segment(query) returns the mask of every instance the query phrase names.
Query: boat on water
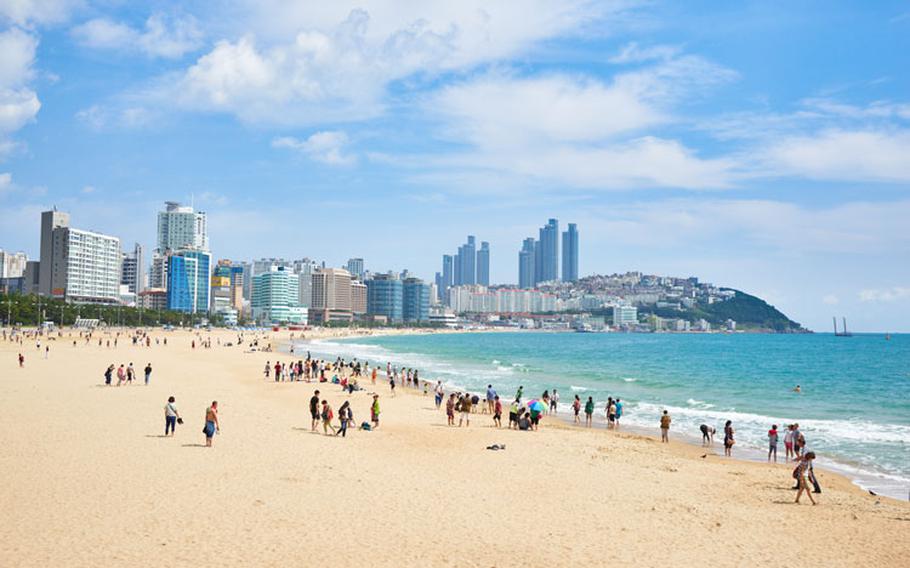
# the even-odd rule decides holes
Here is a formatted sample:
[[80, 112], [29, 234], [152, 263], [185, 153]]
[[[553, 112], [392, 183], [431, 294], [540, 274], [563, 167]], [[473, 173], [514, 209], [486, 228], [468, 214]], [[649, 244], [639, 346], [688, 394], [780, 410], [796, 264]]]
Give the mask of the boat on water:
[[847, 328], [846, 319], [844, 316], [843, 321], [843, 329], [840, 331], [838, 331], [837, 321], [835, 316], [833, 319], [834, 327], [834, 335], [837, 337], [852, 337], [852, 333], [848, 332]]

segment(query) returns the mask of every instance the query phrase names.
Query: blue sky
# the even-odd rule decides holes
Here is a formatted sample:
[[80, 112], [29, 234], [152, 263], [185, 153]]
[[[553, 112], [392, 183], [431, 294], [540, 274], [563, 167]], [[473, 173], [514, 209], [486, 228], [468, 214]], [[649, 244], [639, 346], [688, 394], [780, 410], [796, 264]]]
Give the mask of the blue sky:
[[73, 214], [73, 223], [153, 246], [157, 211], [164, 200], [191, 201], [209, 213], [211, 247], [218, 257], [309, 256], [336, 265], [360, 255], [372, 271], [407, 268], [429, 279], [469, 232], [491, 243], [492, 280], [515, 283], [519, 245], [550, 217], [580, 225], [582, 274], [640, 271], [700, 278], [760, 295], [805, 325], [827, 331], [831, 315], [846, 315], [856, 330], [910, 331], [910, 6], [907, 2], [513, 2], [284, 2], [276, 0], [183, 3], [70, 0], [0, 0], [0, 247], [37, 255], [39, 212], [53, 204]]

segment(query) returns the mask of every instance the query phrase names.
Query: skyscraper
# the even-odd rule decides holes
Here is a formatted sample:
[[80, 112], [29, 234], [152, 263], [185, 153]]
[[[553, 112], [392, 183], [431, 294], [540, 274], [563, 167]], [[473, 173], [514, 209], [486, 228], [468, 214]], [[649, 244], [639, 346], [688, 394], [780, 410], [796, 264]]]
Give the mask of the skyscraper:
[[307, 310], [298, 305], [299, 291], [299, 275], [294, 273], [289, 266], [274, 266], [268, 272], [264, 272], [256, 276], [253, 288], [252, 310], [253, 318], [260, 322], [307, 323]]
[[211, 255], [208, 251], [190, 249], [184, 249], [173, 253], [168, 256], [167, 277], [167, 287], [168, 309], [190, 313], [207, 313], [209, 309], [211, 285], [210, 275], [212, 266]]
[[489, 243], [484, 241], [476, 255], [476, 283], [485, 286], [489, 286], [490, 282], [490, 278], [489, 274], [490, 268], [490, 254]]
[[372, 278], [367, 281], [367, 310], [370, 315], [385, 317], [389, 323], [397, 323], [403, 321], [403, 282], [390, 272], [389, 274], [373, 274]]
[[429, 321], [429, 303], [430, 287], [423, 280], [416, 278], [409, 278], [404, 280], [403, 285], [403, 319], [407, 322], [424, 322]]
[[458, 253], [456, 256], [455, 285], [468, 285], [476, 283], [476, 241], [474, 236], [468, 236], [466, 243], [458, 248]]
[[534, 288], [536, 284], [535, 277], [535, 240], [532, 238], [526, 238], [523, 242], [522, 248], [519, 253], [519, 288], [526, 289]]
[[39, 276], [39, 286], [38, 290], [41, 295], [51, 295], [51, 285], [53, 269], [54, 247], [53, 231], [58, 228], [63, 227], [69, 227], [69, 213], [59, 212], [55, 208], [51, 211], [42, 212], [41, 219], [40, 253]]
[[205, 251], [209, 250], [206, 215], [204, 212], [195, 212], [193, 208], [188, 206], [183, 206], [176, 202], [168, 201], [165, 204], [166, 210], [158, 213], [158, 234], [157, 247], [160, 252], [185, 248], [192, 248]]
[[312, 303], [309, 310], [309, 322], [318, 324], [334, 321], [351, 321], [353, 317], [352, 308], [351, 275], [346, 269], [328, 268], [321, 268], [312, 273]]
[[355, 279], [362, 281], [364, 276], [364, 262], [363, 258], [352, 258], [347, 261], [347, 269]]
[[143, 248], [139, 243], [135, 243], [132, 253], [122, 253], [121, 276], [121, 285], [126, 285], [131, 293], [138, 295], [145, 287], [145, 268], [143, 256]]
[[559, 265], [558, 258], [559, 254], [558, 249], [559, 237], [558, 220], [550, 218], [546, 225], [539, 230], [539, 254], [537, 259], [541, 265], [535, 267], [538, 276], [537, 281], [540, 282], [559, 280]]
[[457, 252], [454, 256], [453, 267], [453, 286], [459, 286], [465, 284], [463, 280], [464, 273], [462, 267], [463, 262], [461, 253], [463, 248], [459, 247]]
[[11, 253], [13, 252], [6, 252], [0, 249], [0, 278], [16, 278], [23, 277], [28, 260], [26, 254], [23, 252]]
[[567, 230], [562, 235], [562, 280], [566, 282], [573, 282], [578, 280], [578, 261], [579, 239], [577, 228], [575, 223], [569, 223]]
[[440, 289], [439, 291], [440, 299], [444, 300], [446, 294], [446, 290], [454, 285], [454, 268], [452, 255], [443, 255], [442, 260], [442, 276]]

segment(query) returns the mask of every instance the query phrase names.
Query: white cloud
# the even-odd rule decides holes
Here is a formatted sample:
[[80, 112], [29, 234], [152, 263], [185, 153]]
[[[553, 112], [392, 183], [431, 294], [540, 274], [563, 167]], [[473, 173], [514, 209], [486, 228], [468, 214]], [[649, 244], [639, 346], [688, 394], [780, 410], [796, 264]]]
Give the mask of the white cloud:
[[680, 46], [664, 45], [655, 45], [646, 47], [642, 47], [636, 42], [630, 42], [624, 46], [618, 53], [607, 60], [611, 63], [618, 64], [637, 63], [655, 60], [664, 60], [671, 59], [678, 55], [681, 51]]
[[10, 188], [12, 183], [12, 177], [10, 173], [6, 172], [7, 173], [0, 173], [0, 194], [2, 194]]
[[822, 180], [853, 181], [910, 182], [910, 130], [882, 131], [865, 130], [861, 131], [827, 130], [814, 135], [789, 137], [772, 144], [764, 150], [763, 160], [768, 171], [773, 175], [797, 176]]
[[0, 33], [0, 72], [0, 158], [12, 151], [16, 144], [8, 135], [18, 130], [35, 118], [41, 106], [36, 93], [28, 86], [34, 75], [33, 68], [38, 40], [34, 36], [17, 28], [10, 28]]
[[883, 289], [864, 289], [859, 294], [860, 301], [865, 302], [892, 302], [910, 299], [910, 287], [894, 287]]
[[92, 194], [96, 192], [96, 188], [95, 187], [90, 185], [86, 185], [81, 189], [81, 193], [86, 194]]
[[19, 26], [32, 26], [38, 24], [53, 24], [66, 21], [73, 9], [83, 4], [82, 0], [3, 0], [0, 4], [0, 20], [6, 19]]
[[332, 165], [349, 165], [357, 161], [354, 156], [343, 153], [343, 148], [348, 144], [348, 138], [344, 132], [336, 131], [321, 131], [313, 134], [305, 140], [301, 140], [291, 137], [282, 137], [272, 140], [272, 146], [276, 148], [286, 148], [301, 152], [311, 159], [317, 161]]
[[839, 303], [839, 299], [837, 295], [833, 294], [827, 294], [822, 298], [822, 302], [827, 305], [835, 305]]
[[512, 57], [544, 39], [575, 33], [586, 23], [604, 18], [614, 10], [613, 5], [585, 1], [555, 2], [551, 0], [490, 4], [476, 0], [453, 3], [440, 0], [399, 6], [385, 2], [337, 2], [307, 5], [274, 1], [243, 4], [239, 12], [246, 17], [242, 35], [217, 42], [213, 48], [177, 77], [165, 77], [150, 91], [159, 106], [175, 101], [186, 110], [226, 112], [252, 124], [303, 126], [376, 117], [384, 110], [389, 85], [405, 78], [420, 80], [445, 71], [469, 69]]
[[163, 14], [153, 14], [146, 21], [142, 29], [134, 28], [126, 24], [103, 18], [94, 19], [74, 28], [71, 33], [81, 44], [92, 48], [114, 50], [139, 51], [150, 57], [178, 58], [201, 47], [203, 35], [195, 19], [191, 17], [169, 17]]

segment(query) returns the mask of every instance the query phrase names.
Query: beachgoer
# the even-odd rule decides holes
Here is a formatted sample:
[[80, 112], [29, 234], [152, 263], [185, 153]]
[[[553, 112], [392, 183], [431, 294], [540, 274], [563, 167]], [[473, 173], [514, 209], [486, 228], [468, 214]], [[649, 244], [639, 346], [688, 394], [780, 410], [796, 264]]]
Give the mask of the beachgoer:
[[339, 431], [336, 435], [340, 434], [344, 437], [346, 437], [346, 433], [348, 426], [353, 422], [353, 415], [349, 400], [345, 401], [339, 410], [339, 418], [341, 426]]
[[333, 434], [337, 433], [335, 429], [331, 422], [334, 417], [333, 411], [327, 400], [322, 400], [322, 406], [321, 417], [323, 425], [324, 434], [328, 435], [328, 430], [331, 429]]
[[672, 420], [667, 410], [664, 410], [662, 415], [660, 418], [661, 442], [668, 443], [668, 433]]
[[593, 398], [589, 396], [584, 408], [586, 417], [585, 422], [586, 427], [592, 427], [592, 420], [594, 409], [594, 403]]
[[614, 428], [617, 429], [619, 428], [619, 423], [623, 413], [624, 405], [618, 397], [615, 401], [615, 405], [616, 409], [615, 414], [615, 423]]
[[713, 437], [716, 432], [716, 428], [713, 427], [706, 424], [701, 424], [700, 429], [703, 439], [703, 446], [709, 446], [713, 444]]
[[612, 429], [615, 427], [616, 413], [616, 406], [614, 401], [611, 398], [608, 403], [608, 407], [607, 411], [608, 417], [608, 427]]
[[20, 368], [23, 368], [24, 366], [25, 358], [23, 354], [19, 352], [18, 357], [18, 363]]
[[572, 404], [574, 415], [574, 423], [580, 423], [580, 418], [579, 416], [581, 408], [581, 403], [579, 395], [576, 394], [574, 400]]
[[309, 408], [311, 416], [311, 431], [316, 431], [317, 424], [319, 419], [319, 411], [320, 391], [316, 390], [313, 395], [310, 399], [309, 404]]
[[801, 393], [801, 387], [800, 385], [796, 385], [793, 390], [793, 392], [797, 393]]
[[106, 370], [104, 374], [105, 382], [106, 385], [110, 386], [112, 382], [112, 376], [115, 368], [113, 364], [111, 364]]
[[493, 417], [494, 423], [496, 427], [501, 428], [501, 422], [502, 406], [499, 395], [494, 397]]
[[271, 370], [271, 366], [269, 361], [265, 362], [264, 375], [266, 380], [269, 378]]
[[152, 367], [150, 361], [144, 369], [144, 377], [145, 385], [149, 385], [150, 377], [152, 373]]
[[791, 458], [795, 456], [793, 449], [793, 424], [789, 424], [785, 433], [784, 438], [786, 457], [785, 461], [789, 462]]
[[220, 425], [217, 410], [218, 405], [217, 401], [213, 401], [210, 407], [206, 409], [205, 424], [203, 429], [206, 439], [206, 447], [212, 447], [212, 441], [216, 432], [220, 432]]
[[803, 448], [805, 445], [805, 439], [802, 433], [799, 428], [799, 424], [794, 422], [793, 429], [792, 438], [794, 450], [794, 458], [797, 459], [801, 456]]
[[517, 424], [519, 430], [527, 431], [531, 429], [531, 421], [528, 414], [526, 410], [521, 410], [519, 416]]
[[554, 389], [550, 399], [550, 411], [556, 414], [558, 407], [559, 396], [558, 391]]
[[487, 409], [492, 413], [494, 406], [494, 401], [497, 397], [497, 394], [493, 388], [491, 384], [488, 384], [486, 392], [486, 397]]
[[175, 404], [175, 396], [170, 396], [164, 408], [166, 421], [165, 432], [165, 436], [174, 435], [177, 422], [180, 416]]
[[125, 368], [123, 364], [122, 364], [118, 367], [117, 372], [118, 381], [117, 385], [118, 387], [125, 381], [126, 377], [126, 373]]
[[773, 453], [774, 463], [777, 463], [777, 455], [779, 435], [778, 434], [777, 426], [775, 423], [768, 432], [769, 445], [768, 460], [770, 464]]
[[520, 403], [523, 392], [523, 386], [519, 386], [519, 387], [516, 393], [515, 397], [516, 401], [517, 399]]
[[510, 406], [509, 415], [509, 422], [508, 426], [510, 430], [514, 423], [516, 428], [518, 427], [519, 411], [519, 403], [517, 400], [512, 402]]
[[470, 394], [466, 394], [461, 401], [460, 408], [459, 423], [459, 427], [461, 427], [463, 423], [467, 428], [470, 424], [470, 416], [472, 409], [472, 398]]
[[435, 388], [435, 405], [437, 410], [440, 409], [441, 404], [444, 396], [444, 390], [441, 381], [437, 381], [437, 384]]
[[373, 430], [379, 427], [380, 406], [379, 401], [379, 395], [373, 394], [373, 402], [371, 408], [371, 418]]
[[808, 452], [801, 457], [798, 464], [792, 473], [797, 482], [798, 492], [795, 501], [798, 505], [802, 494], [804, 491], [808, 496], [813, 505], [817, 504], [809, 488], [807, 477], [809, 468], [811, 467], [811, 463], [816, 457], [814, 452]]
[[454, 418], [455, 398], [455, 394], [451, 393], [446, 403], [447, 426], [454, 426]]
[[725, 456], [732, 457], [732, 448], [735, 443], [734, 433], [735, 433], [734, 429], [732, 426], [732, 421], [728, 420], [725, 424], [724, 431], [724, 448]]

